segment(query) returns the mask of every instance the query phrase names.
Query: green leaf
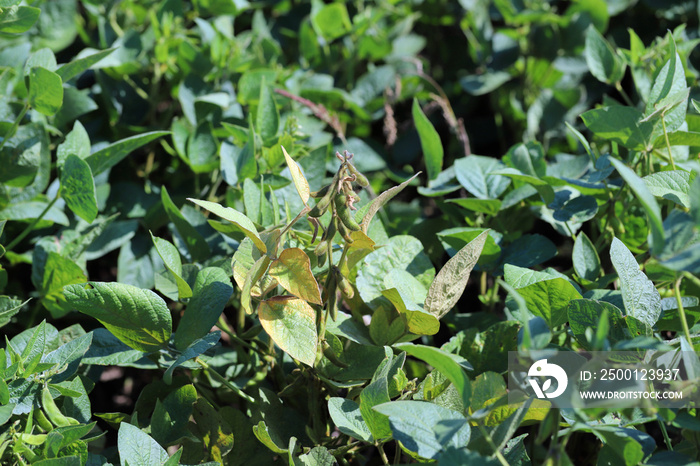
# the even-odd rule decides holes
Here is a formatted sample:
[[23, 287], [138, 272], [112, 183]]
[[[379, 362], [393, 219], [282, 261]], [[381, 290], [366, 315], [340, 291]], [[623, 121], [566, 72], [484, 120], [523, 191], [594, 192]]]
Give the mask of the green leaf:
[[[17, 202], [8, 206], [0, 212], [0, 219], [15, 220], [31, 220], [39, 218], [41, 214], [49, 207], [49, 203], [44, 201], [28, 201], [24, 202]], [[54, 204], [43, 216], [40, 224], [47, 224], [43, 222], [54, 222], [63, 225], [68, 226], [70, 223], [63, 211]]]
[[613, 238], [610, 250], [610, 255], [612, 263], [619, 276], [623, 300], [626, 314], [634, 317], [651, 327], [655, 325], [660, 316], [662, 311], [660, 294], [654, 285], [640, 269], [633, 255], [619, 239]]
[[47, 354], [42, 358], [42, 362], [54, 363], [58, 365], [58, 367], [63, 367], [67, 370], [69, 365], [75, 363], [77, 369], [77, 364], [92, 344], [93, 333], [87, 333], [77, 338], [73, 339], [62, 345], [57, 349]]
[[42, 303], [51, 312], [53, 317], [60, 317], [66, 314], [72, 310], [67, 304], [64, 296], [62, 292], [62, 288], [67, 285], [84, 283], [88, 280], [80, 266], [70, 259], [52, 251], [48, 255], [44, 267], [41, 287], [42, 297]]
[[76, 76], [85, 71], [105, 57], [113, 52], [116, 48], [111, 48], [80, 58], [74, 60], [69, 63], [64, 64], [55, 71], [61, 78], [64, 83]]
[[186, 362], [197, 357], [216, 346], [220, 339], [220, 331], [215, 331], [205, 335], [205, 336], [192, 342], [188, 347], [184, 349], [180, 355], [168, 368], [163, 375], [163, 381], [168, 384], [172, 384], [172, 375], [175, 369], [181, 366]]
[[502, 168], [504, 169], [495, 170], [490, 173], [489, 176], [504, 176], [508, 178], [530, 184], [536, 189], [546, 204], [552, 203], [555, 199], [555, 194], [551, 185], [546, 181], [531, 175], [525, 174], [514, 168]]
[[96, 426], [96, 422], [85, 425], [74, 425], [59, 427], [50, 432], [60, 434], [61, 440], [59, 449], [71, 444], [79, 440], [89, 434], [89, 432]]
[[280, 447], [273, 440], [267, 425], [264, 421], [260, 421], [257, 425], [253, 426], [253, 431], [255, 436], [259, 441], [273, 452], [282, 455], [286, 455], [290, 452], [288, 450]]
[[319, 285], [312, 273], [311, 268], [310, 260], [308, 256], [302, 249], [296, 248], [287, 248], [281, 253], [277, 259], [272, 262], [268, 271], [269, 275], [276, 279], [283, 288], [292, 294], [308, 302], [320, 305], [322, 304]]
[[[393, 269], [384, 278], [384, 285], [385, 289], [381, 292], [384, 297], [388, 299], [405, 319], [408, 331], [418, 335], [432, 335], [438, 332], [440, 325], [438, 318], [434, 315], [424, 310], [422, 304], [427, 293], [426, 288], [408, 272], [398, 269]], [[374, 316], [379, 317], [379, 313], [375, 312]], [[370, 324], [370, 330], [375, 328]], [[394, 327], [393, 321], [390, 328]], [[389, 341], [396, 341], [389, 338]]]
[[433, 347], [408, 343], [400, 343], [393, 346], [396, 348], [402, 350], [432, 366], [450, 380], [454, 385], [461, 397], [465, 410], [470, 406], [471, 390], [471, 383], [463, 369], [472, 369], [471, 365], [462, 357], [445, 351], [441, 349]]
[[622, 162], [613, 158], [609, 158], [611, 163], [626, 182], [639, 200], [647, 214], [649, 225], [651, 231], [650, 242], [650, 248], [654, 254], [658, 254], [663, 250], [664, 242], [664, 233], [660, 209], [656, 200], [642, 179], [638, 177], [634, 171], [628, 167]]
[[307, 453], [303, 454], [298, 457], [298, 460], [302, 466], [333, 466], [338, 463], [335, 458], [326, 447], [320, 446], [315, 446]]
[[598, 210], [598, 205], [596, 200], [593, 196], [581, 195], [578, 191], [568, 187], [564, 187], [555, 193], [554, 200], [546, 207], [552, 210], [552, 219], [557, 222], [570, 222], [575, 225], [579, 225], [593, 218], [596, 214]]
[[470, 211], [484, 213], [490, 216], [495, 216], [501, 208], [502, 202], [497, 199], [488, 199], [466, 198], [460, 198], [458, 199], [447, 199], [446, 202], [456, 204]]
[[[47, 333], [47, 325], [45, 320], [32, 330], [31, 329], [24, 331], [32, 334], [26, 342], [20, 357], [24, 367], [24, 372], [27, 376], [31, 374], [34, 369], [40, 361], [46, 348], [48, 342]], [[13, 343], [16, 343], [17, 337], [13, 338]], [[54, 333], [57, 330], [53, 329]]]
[[514, 78], [508, 71], [496, 71], [488, 70], [484, 73], [464, 76], [460, 80], [460, 84], [465, 91], [472, 95], [477, 96], [487, 94], [497, 89], [507, 82]]
[[566, 127], [571, 131], [582, 146], [585, 150], [590, 160], [595, 162], [596, 158], [593, 152], [587, 139], [583, 135], [583, 134], [574, 128], [569, 122], [565, 122]]
[[173, 276], [177, 286], [179, 299], [188, 298], [192, 296], [192, 291], [190, 286], [182, 277], [182, 265], [179, 252], [175, 246], [167, 240], [156, 237], [151, 233], [151, 237], [157, 252], [164, 264], [166, 268]]
[[204, 238], [190, 223], [179, 210], [170, 197], [165, 185], [161, 189], [161, 201], [170, 221], [172, 222], [185, 243], [193, 261], [205, 261], [210, 255], [210, 249]]
[[364, 302], [372, 309], [389, 306], [386, 299], [382, 295], [382, 291], [387, 288], [384, 283], [384, 278], [391, 270], [405, 270], [415, 277], [425, 288], [429, 287], [435, 275], [434, 269], [430, 260], [423, 250], [422, 242], [411, 236], [399, 236], [391, 237], [383, 247], [372, 252], [365, 257], [359, 268], [356, 282], [356, 286]]
[[188, 198], [188, 200], [200, 206], [226, 220], [232, 223], [242, 230], [245, 235], [250, 238], [261, 253], [267, 253], [267, 247], [260, 237], [252, 221], [242, 213], [230, 207], [224, 207], [219, 204], [212, 202]]
[[359, 405], [355, 402], [351, 400], [338, 397], [331, 397], [328, 401], [328, 407], [329, 413], [333, 422], [339, 431], [351, 437], [368, 442], [372, 442], [373, 438], [369, 429], [361, 414]]
[[647, 121], [641, 121], [643, 116], [641, 112], [634, 108], [616, 105], [587, 111], [580, 115], [586, 125], [595, 135], [616, 142], [629, 149], [643, 151], [651, 148], [651, 138], [653, 130], [653, 122]]
[[684, 67], [680, 57], [677, 52], [675, 41], [670, 40], [671, 58], [666, 62], [657, 75], [646, 102], [645, 115], [651, 116], [660, 112], [666, 122], [666, 131], [672, 132], [679, 128], [685, 121], [688, 93]]
[[694, 243], [671, 257], [663, 261], [662, 265], [672, 270], [684, 270], [693, 273], [700, 273], [700, 243]]
[[187, 139], [187, 156], [186, 161], [194, 173], [200, 174], [203, 173], [208, 173], [219, 167], [220, 162], [217, 156], [218, 150], [218, 143], [213, 134], [213, 128], [210, 121], [202, 121], [196, 128], [194, 133]]
[[484, 231], [489, 231], [479, 259], [482, 264], [493, 262], [500, 257], [501, 249], [496, 242], [497, 238], [500, 242], [500, 237], [495, 231], [482, 228], [462, 227], [456, 227], [438, 232], [437, 235], [444, 249], [450, 256], [454, 256], [459, 250], [463, 248], [477, 237]]
[[540, 281], [518, 289], [518, 293], [522, 296], [526, 303], [528, 309], [535, 315], [543, 318], [551, 329], [566, 323], [568, 318], [566, 310], [569, 301], [582, 298], [580, 294], [567, 279], [560, 278]]
[[195, 388], [191, 383], [180, 387], [168, 394], [162, 402], [157, 399], [156, 404], [151, 421], [151, 433], [154, 439], [164, 446], [175, 442], [181, 438], [188, 435], [187, 425], [193, 409], [193, 406], [197, 398], [197, 392]]
[[428, 180], [434, 180], [442, 169], [444, 153], [442, 143], [439, 135], [428, 118], [424, 114], [417, 101], [414, 97], [412, 109], [412, 114], [415, 126], [419, 136], [422, 150], [424, 155], [427, 173], [428, 173]]
[[312, 367], [316, 358], [318, 338], [316, 327], [316, 314], [313, 308], [304, 300], [287, 296], [277, 296], [261, 302], [258, 309], [258, 313], [261, 325], [279, 347], [294, 358]]
[[454, 161], [455, 172], [457, 179], [462, 186], [473, 195], [480, 199], [495, 199], [506, 190], [510, 183], [508, 178], [501, 176], [487, 176], [492, 172], [506, 167], [502, 162], [495, 158], [476, 155], [472, 155], [458, 159]]
[[585, 330], [589, 328], [597, 332], [599, 328], [607, 329], [602, 335], [612, 345], [620, 341], [628, 340], [629, 336], [625, 331], [624, 317], [618, 307], [605, 301], [597, 301], [590, 299], [575, 299], [569, 303], [567, 311], [569, 318], [569, 325], [575, 337], [583, 347], [589, 350], [596, 349], [589, 343]]
[[32, 108], [45, 115], [50, 116], [54, 115], [60, 109], [63, 104], [63, 84], [61, 78], [57, 74], [42, 67], [34, 67], [30, 70], [29, 77], [29, 89], [28, 100]]
[[602, 427], [591, 431], [602, 440], [603, 444], [598, 458], [599, 464], [620, 464], [626, 466], [635, 466], [641, 464], [644, 458], [648, 456], [656, 449], [656, 445], [653, 439], [647, 434], [635, 429], [615, 426], [600, 426]]
[[152, 466], [156, 464], [161, 464], [168, 460], [168, 453], [154, 439], [137, 427], [122, 421], [119, 426], [118, 437], [118, 447], [120, 459], [122, 465], [137, 466]]
[[589, 281], [594, 281], [600, 276], [601, 270], [600, 260], [596, 249], [593, 244], [585, 233], [579, 231], [574, 244], [572, 254], [572, 259], [574, 268], [578, 276]]
[[[668, 134], [667, 133], [669, 145], [674, 146], [691, 146], [696, 147], [700, 146], [700, 132], [691, 132], [678, 130]], [[666, 138], [662, 133], [654, 142], [654, 148], [661, 148], [666, 146]]]
[[673, 170], [654, 173], [642, 178], [650, 193], [657, 197], [668, 199], [686, 208], [690, 208], [691, 202], [689, 194], [690, 190], [690, 186], [695, 176], [694, 172], [690, 172], [683, 170]]
[[233, 288], [228, 274], [218, 267], [206, 267], [198, 272], [192, 292], [193, 296], [190, 300], [179, 324], [174, 339], [175, 347], [181, 350], [190, 345], [193, 341], [206, 335], [216, 323], [233, 292]]
[[333, 3], [324, 5], [315, 12], [312, 11], [311, 21], [316, 31], [325, 39], [330, 42], [350, 32], [352, 26], [345, 3]]
[[98, 212], [95, 184], [89, 165], [80, 157], [71, 154], [66, 159], [61, 174], [61, 196], [65, 201], [67, 206], [77, 215], [90, 224], [96, 219]]
[[277, 133], [279, 125], [279, 113], [272, 91], [263, 78], [260, 88], [260, 93], [256, 115], [256, 120], [255, 127], [256, 131], [264, 141], [274, 138]]
[[384, 415], [372, 409], [373, 407], [390, 401], [388, 386], [388, 381], [386, 376], [377, 377], [375, 372], [376, 379], [366, 386], [360, 394], [360, 412], [371, 433], [372, 437], [376, 440], [391, 437], [391, 431], [388, 418]]
[[[421, 173], [419, 172], [397, 186], [395, 186], [383, 192], [368, 204], [366, 212], [362, 218], [361, 224], [363, 232], [367, 233], [371, 221], [380, 208], [382, 207], [401, 191], [415, 178]], [[358, 214], [363, 212], [364, 208], [358, 211]]]
[[497, 373], [489, 371], [481, 374], [474, 379], [471, 384], [472, 393], [471, 402], [471, 410], [475, 411], [482, 408], [490, 400], [500, 397], [507, 394], [506, 384], [502, 376]]
[[689, 212], [694, 221], [696, 226], [700, 228], [700, 177], [696, 177], [691, 185], [690, 192], [690, 210]]
[[515, 432], [520, 426], [524, 419], [532, 403], [534, 398], [529, 398], [521, 405], [518, 408], [514, 413], [510, 415], [492, 431], [491, 436], [496, 449], [494, 452], [503, 448], [512, 437]]
[[245, 207], [245, 212], [249, 219], [255, 223], [260, 223], [262, 201], [261, 197], [263, 197], [259, 187], [255, 182], [249, 178], [246, 178], [243, 182], [243, 203]]
[[123, 139], [104, 148], [90, 155], [86, 160], [90, 167], [94, 177], [117, 164], [128, 155], [135, 150], [156, 139], [172, 133], [165, 131], [153, 131]]
[[460, 447], [468, 444], [471, 432], [469, 424], [464, 416], [458, 412], [429, 402], [404, 400], [406, 401], [395, 401], [374, 406], [375, 410], [389, 417], [393, 438], [401, 442], [404, 447], [424, 458], [437, 459], [444, 448], [449, 446]]
[[303, 203], [306, 205], [310, 196], [310, 190], [308, 182], [303, 173], [300, 167], [289, 155], [284, 147], [281, 147], [283, 153], [292, 178], [292, 180], [299, 195]]
[[518, 346], [523, 350], [538, 350], [546, 348], [550, 343], [552, 339], [552, 334], [545, 320], [540, 317], [533, 317], [525, 322], [518, 335]]
[[25, 78], [29, 73], [32, 67], [42, 67], [50, 71], [55, 72], [57, 68], [57, 62], [54, 53], [48, 48], [42, 48], [30, 54], [24, 66], [24, 72]]
[[613, 48], [597, 30], [592, 24], [586, 30], [585, 48], [584, 53], [588, 67], [591, 72], [598, 80], [608, 84], [614, 84], [620, 81], [624, 75], [625, 69], [625, 63], [618, 57]]
[[441, 348], [445, 351], [456, 353], [461, 357], [469, 360], [474, 369], [475, 376], [487, 371], [503, 372], [507, 370], [507, 359], [508, 351], [517, 351], [517, 340], [520, 324], [516, 321], [502, 321], [489, 326], [486, 330], [480, 331], [475, 326], [460, 332]]
[[7, 8], [0, 8], [0, 33], [11, 34], [17, 34], [24, 33], [32, 27], [39, 17], [41, 10], [38, 8], [27, 6], [19, 6], [13, 5]]
[[[407, 331], [407, 315], [401, 315], [390, 307], [386, 306], [374, 310], [369, 327], [369, 334], [374, 344], [378, 346], [391, 344], [399, 340]], [[409, 309], [407, 309], [398, 291], [391, 289], [382, 291], [382, 295], [386, 297], [399, 312], [405, 310], [406, 314], [413, 312]], [[427, 314], [434, 322], [439, 327], [439, 323], [434, 317]], [[419, 324], [428, 327], [435, 327], [428, 325], [431, 323], [419, 322]], [[414, 326], [417, 323], [413, 322]]]
[[31, 184], [37, 177], [42, 161], [42, 144], [40, 139], [20, 129], [15, 136], [7, 141], [9, 143], [0, 152], [0, 183], [4, 183], [7, 187], [24, 188]]
[[527, 234], [522, 236], [503, 249], [502, 255], [500, 259], [500, 263], [505, 264], [510, 264], [525, 267], [529, 267], [540, 264], [555, 256], [557, 252], [556, 246], [547, 238], [538, 234]]
[[507, 165], [518, 170], [523, 174], [538, 178], [546, 176], [547, 165], [545, 159], [544, 150], [541, 144], [535, 141], [531, 141], [526, 144], [521, 143], [511, 147], [506, 155], [504, 155], [503, 160]]
[[172, 325], [170, 311], [164, 301], [154, 292], [119, 283], [89, 282], [91, 289], [81, 285], [70, 285], [64, 288], [64, 294], [69, 304], [79, 311], [97, 319], [111, 332], [124, 343], [132, 348], [145, 352], [155, 351], [165, 346], [170, 338]]
[[478, 260], [486, 242], [489, 233], [487, 229], [465, 246], [446, 263], [436, 276], [428, 291], [425, 301], [425, 310], [440, 319], [454, 307], [463, 294], [471, 272]]
[[259, 98], [261, 91], [260, 91], [263, 81], [267, 83], [274, 83], [277, 75], [277, 71], [269, 69], [255, 69], [245, 71], [241, 76], [238, 83], [238, 94], [237, 96], [240, 103], [245, 104], [249, 104]]
[[12, 317], [19, 312], [19, 311], [29, 300], [22, 302], [21, 300], [15, 299], [5, 296], [0, 296], [0, 328], [8, 323], [9, 323]]
[[86, 159], [90, 154], [90, 147], [91, 145], [89, 137], [83, 125], [77, 120], [76, 120], [72, 129], [66, 136], [63, 142], [57, 147], [57, 164], [59, 168], [62, 168], [68, 155], [75, 155], [82, 159]]
[[48, 458], [37, 461], [33, 463], [39, 466], [81, 466], [81, 456], [72, 455], [70, 456], [63, 456], [55, 458]]
[[105, 328], [97, 328], [91, 332], [93, 336], [92, 344], [81, 360], [81, 363], [105, 366], [112, 365], [128, 365], [137, 361], [143, 358], [143, 353], [132, 349], [124, 344]]

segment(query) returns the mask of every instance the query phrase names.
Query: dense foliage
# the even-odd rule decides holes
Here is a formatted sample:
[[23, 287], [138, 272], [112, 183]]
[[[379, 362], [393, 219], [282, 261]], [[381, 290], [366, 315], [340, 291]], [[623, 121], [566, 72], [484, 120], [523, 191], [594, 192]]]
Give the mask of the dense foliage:
[[[700, 416], [697, 411], [700, 337], [700, 108], [696, 56], [698, 12], [692, 2], [644, 0], [324, 1], [168, 0], [0, 0], [0, 324], [6, 335], [0, 355], [0, 464], [62, 465], [292, 464], [297, 465], [436, 463], [443, 465], [696, 464], [700, 459]], [[661, 350], [681, 353], [689, 370], [684, 409], [667, 409], [636, 401], [593, 409], [556, 409], [546, 400], [509, 401], [506, 391], [508, 351], [544, 356], [550, 350]]]

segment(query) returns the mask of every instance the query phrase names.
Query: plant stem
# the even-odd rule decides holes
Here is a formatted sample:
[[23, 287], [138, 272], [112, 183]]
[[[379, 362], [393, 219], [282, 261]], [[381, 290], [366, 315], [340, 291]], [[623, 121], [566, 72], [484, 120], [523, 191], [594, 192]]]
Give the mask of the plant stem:
[[567, 220], [564, 224], [571, 238], [575, 240], [576, 236], [572, 230], [570, 226], [568, 221]]
[[499, 293], [499, 282], [495, 281], [491, 292], [491, 296], [489, 300], [489, 312], [495, 312], [495, 307], [499, 300], [498, 291]]
[[231, 339], [233, 341], [248, 349], [255, 351], [261, 355], [265, 354], [263, 351], [237, 336], [224, 320], [221, 316], [216, 323], [217, 327], [227, 334]]
[[700, 279], [692, 274], [688, 272], [683, 272], [683, 277], [686, 278], [687, 278], [695, 284], [695, 285], [700, 287]]
[[664, 439], [664, 441], [669, 451], [673, 451], [673, 448], [672, 443], [667, 431], [665, 424], [662, 419], [657, 419], [657, 423], [658, 422], [662, 432]]
[[209, 375], [233, 391], [240, 396], [240, 397], [253, 404], [257, 404], [256, 400], [231, 383], [225, 378], [219, 374], [216, 370], [212, 369], [209, 365], [198, 357], [196, 357], [195, 360], [205, 370], [206, 370]]
[[384, 465], [389, 465], [392, 463], [390, 463], [386, 454], [383, 448], [383, 444], [379, 443], [378, 442], [377, 446], [380, 456]]
[[622, 87], [620, 81], [619, 81], [615, 83], [615, 87], [618, 91], [627, 105], [631, 107], [634, 107], [635, 105], [627, 94]]
[[51, 208], [59, 198], [58, 195], [52, 199], [38, 217], [33, 220], [16, 238], [5, 247], [6, 251], [9, 251], [17, 245], [23, 239], [28, 235]]
[[663, 114], [661, 120], [666, 144], [669, 155], [669, 158], [672, 169], [675, 170], [675, 166], [671, 150], [670, 140], [669, 139], [665, 121]]
[[683, 275], [676, 280], [674, 287], [674, 293], [676, 300], [678, 308], [680, 318], [683, 330], [686, 337], [688, 341], [688, 343], [692, 345], [692, 341], [685, 313], [682, 302], [682, 299], [680, 293], [680, 284], [683, 278]]
[[490, 435], [481, 423], [477, 423], [477, 427], [482, 434], [485, 439], [494, 452], [494, 456], [498, 459], [502, 466], [509, 466], [508, 462], [494, 443]]
[[290, 221], [280, 233], [278, 238], [281, 238], [283, 234], [290, 230], [293, 225], [303, 216], [308, 213], [311, 209], [309, 206], [305, 206], [299, 214], [291, 221]]

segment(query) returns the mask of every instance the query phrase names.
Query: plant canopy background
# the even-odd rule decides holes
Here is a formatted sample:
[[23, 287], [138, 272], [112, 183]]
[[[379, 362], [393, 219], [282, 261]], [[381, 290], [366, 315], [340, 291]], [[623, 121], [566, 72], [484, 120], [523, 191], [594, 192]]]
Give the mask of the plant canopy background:
[[[442, 465], [696, 464], [700, 459], [700, 419], [697, 412], [700, 338], [700, 98], [698, 84], [698, 6], [688, 1], [400, 0], [361, 1], [131, 0], [0, 0], [0, 324], [6, 337], [0, 350], [0, 464], [58, 465], [157, 464], [299, 465], [436, 463]], [[535, 357], [551, 350], [661, 350], [684, 355], [687, 407], [673, 410], [633, 401], [600, 408], [560, 410], [543, 400], [509, 402], [506, 391], [508, 350]]]

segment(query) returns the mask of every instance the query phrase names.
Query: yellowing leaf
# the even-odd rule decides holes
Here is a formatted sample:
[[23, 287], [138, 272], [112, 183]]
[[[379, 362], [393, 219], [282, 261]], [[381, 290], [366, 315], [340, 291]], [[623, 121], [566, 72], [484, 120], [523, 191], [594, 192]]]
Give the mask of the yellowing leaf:
[[241, 306], [247, 314], [252, 314], [253, 311], [251, 301], [253, 287], [260, 281], [267, 270], [270, 263], [270, 258], [266, 255], [262, 255], [255, 263], [246, 276], [241, 294]]
[[349, 246], [353, 249], [367, 249], [371, 251], [375, 250], [375, 243], [365, 232], [361, 231], [352, 231], [350, 235], [353, 242]]
[[[519, 403], [503, 405], [495, 408], [489, 412], [484, 422], [486, 426], [492, 427], [502, 424], [505, 420], [522, 406], [524, 402]], [[535, 399], [525, 414], [521, 425], [528, 425], [533, 423], [533, 421], [542, 421], [550, 410], [552, 404], [548, 401]], [[498, 400], [488, 400], [485, 405], [489, 404]]]
[[275, 278], [283, 288], [292, 294], [308, 302], [321, 305], [322, 303], [320, 293], [319, 286], [311, 271], [310, 260], [306, 253], [302, 250], [298, 248], [289, 248], [284, 250], [276, 260], [272, 262], [269, 271], [269, 275]]
[[305, 301], [296, 297], [286, 296], [278, 296], [261, 302], [258, 311], [259, 318], [263, 328], [280, 348], [296, 359], [312, 367], [316, 357], [318, 337], [315, 322], [315, 310]]
[[294, 184], [299, 195], [305, 206], [310, 196], [310, 190], [308, 182], [304, 176], [299, 166], [291, 157], [283, 146], [281, 146], [285, 159], [290, 171]]

